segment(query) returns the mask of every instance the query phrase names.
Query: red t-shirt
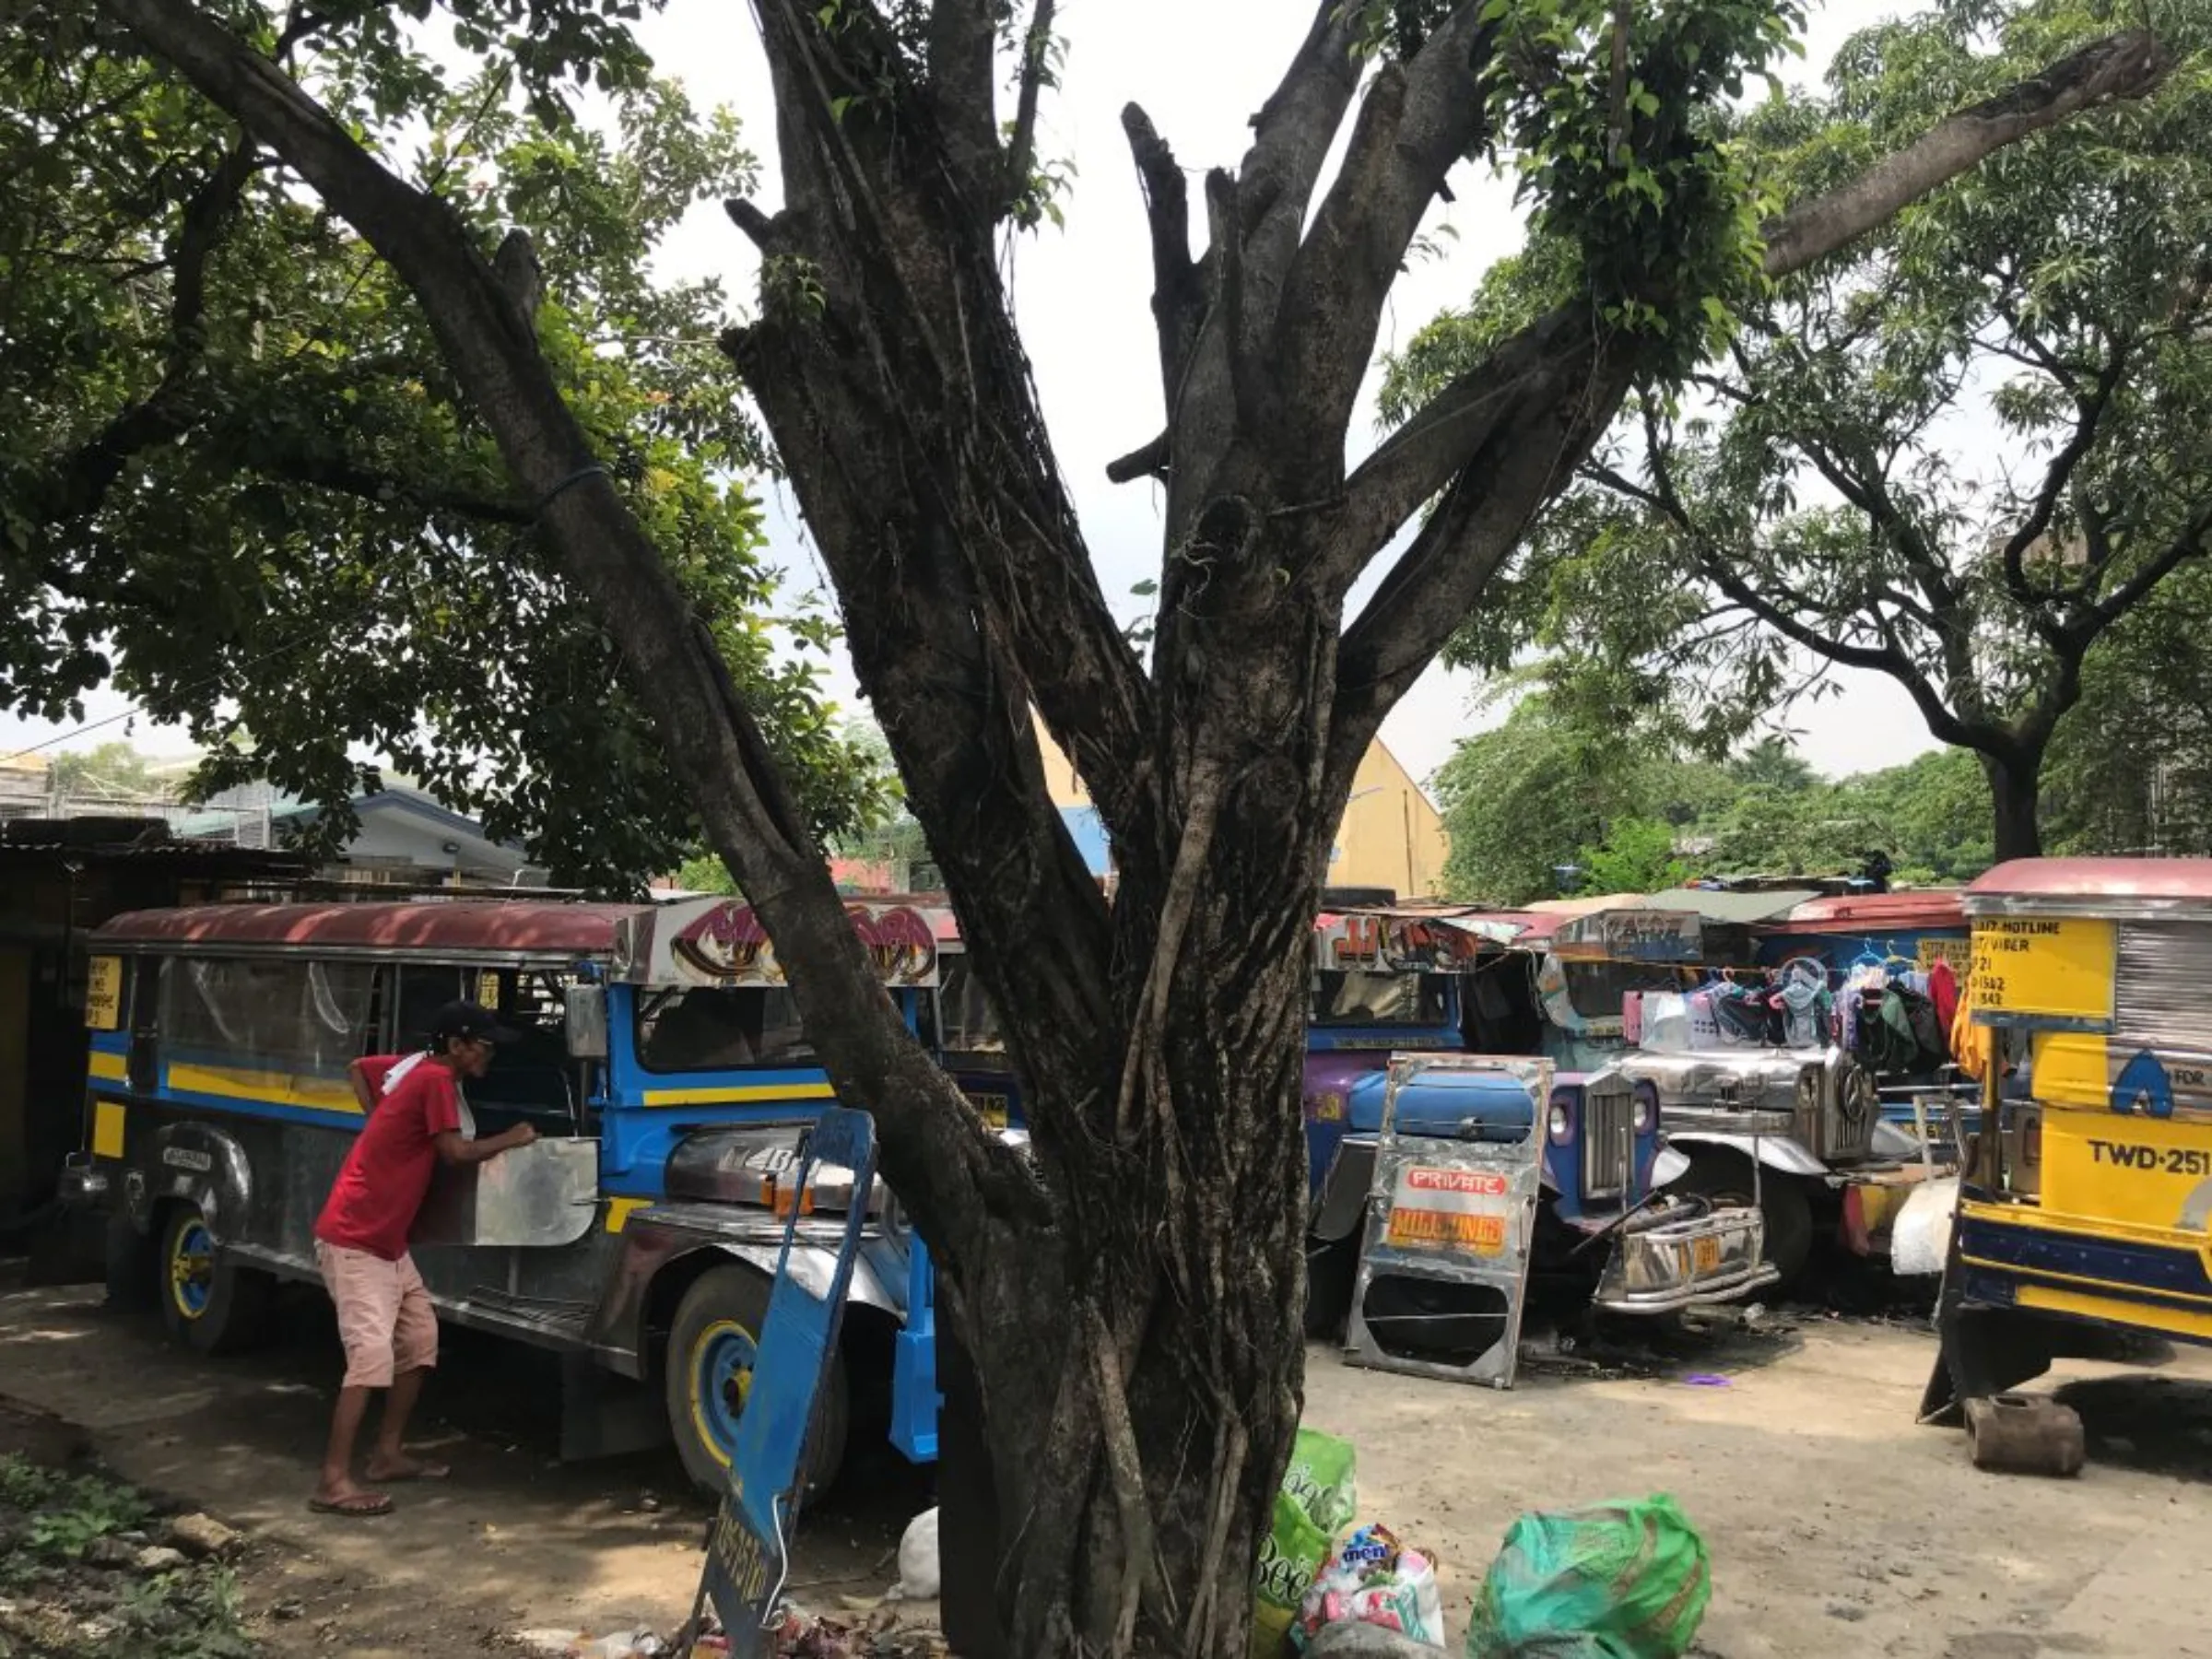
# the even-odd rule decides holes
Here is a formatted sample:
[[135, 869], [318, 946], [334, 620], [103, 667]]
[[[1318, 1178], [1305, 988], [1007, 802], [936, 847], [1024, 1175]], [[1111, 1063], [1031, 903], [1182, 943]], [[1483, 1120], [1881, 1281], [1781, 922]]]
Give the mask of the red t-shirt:
[[[379, 1100], [347, 1157], [315, 1227], [313, 1236], [334, 1246], [362, 1251], [394, 1262], [406, 1254], [408, 1232], [425, 1198], [438, 1161], [434, 1137], [461, 1130], [458, 1098], [452, 1071], [443, 1065], [427, 1061], [415, 1066]], [[396, 1056], [363, 1063], [373, 1092], [396, 1061]]]

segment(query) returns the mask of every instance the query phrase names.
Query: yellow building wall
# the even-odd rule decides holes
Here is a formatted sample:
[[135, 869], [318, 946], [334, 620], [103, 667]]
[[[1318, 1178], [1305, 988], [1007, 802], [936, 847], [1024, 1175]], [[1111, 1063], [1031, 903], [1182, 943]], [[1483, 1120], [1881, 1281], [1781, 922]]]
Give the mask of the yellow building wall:
[[[1325, 880], [1328, 885], [1388, 888], [1406, 899], [1441, 894], [1449, 842], [1441, 817], [1420, 786], [1380, 739], [1374, 741], [1356, 774]], [[1037, 728], [1048, 791], [1059, 807], [1088, 806], [1093, 804], [1079, 777], [1040, 722]]]

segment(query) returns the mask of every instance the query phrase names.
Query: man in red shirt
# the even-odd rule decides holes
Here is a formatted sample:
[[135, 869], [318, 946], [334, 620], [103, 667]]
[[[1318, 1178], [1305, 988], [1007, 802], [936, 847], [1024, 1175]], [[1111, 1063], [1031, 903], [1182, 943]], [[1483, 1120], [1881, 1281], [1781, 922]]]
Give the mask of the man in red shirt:
[[382, 1515], [393, 1508], [388, 1497], [356, 1484], [351, 1476], [355, 1443], [373, 1390], [390, 1391], [366, 1474], [371, 1484], [440, 1477], [444, 1469], [409, 1457], [403, 1447], [406, 1424], [437, 1354], [437, 1324], [429, 1295], [407, 1251], [407, 1237], [438, 1165], [474, 1166], [536, 1138], [527, 1123], [481, 1140], [464, 1133], [459, 1080], [485, 1075], [496, 1045], [512, 1038], [485, 1008], [457, 1002], [441, 1009], [432, 1024], [429, 1052], [402, 1071], [397, 1060], [368, 1059], [351, 1068], [356, 1093], [369, 1104], [367, 1123], [350, 1149], [314, 1229], [318, 1264], [335, 1307], [347, 1361], [320, 1482], [310, 1506], [319, 1512], [354, 1516]]

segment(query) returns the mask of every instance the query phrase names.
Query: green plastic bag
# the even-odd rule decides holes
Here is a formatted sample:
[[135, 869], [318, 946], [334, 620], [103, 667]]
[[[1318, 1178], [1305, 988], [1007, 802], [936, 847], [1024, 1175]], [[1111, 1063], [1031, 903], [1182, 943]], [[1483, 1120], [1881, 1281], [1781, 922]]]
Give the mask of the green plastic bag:
[[1251, 1659], [1279, 1659], [1304, 1595], [1327, 1561], [1336, 1534], [1348, 1524], [1356, 1510], [1356, 1450], [1349, 1442], [1301, 1427], [1276, 1502], [1273, 1526], [1262, 1542], [1254, 1576], [1254, 1613]]
[[1568, 1512], [1524, 1514], [1510, 1529], [1473, 1607], [1466, 1650], [1469, 1659], [1678, 1659], [1693, 1642], [1711, 1596], [1709, 1559], [1702, 1539], [1671, 1496], [1660, 1495], [1639, 1500], [1620, 1500]]

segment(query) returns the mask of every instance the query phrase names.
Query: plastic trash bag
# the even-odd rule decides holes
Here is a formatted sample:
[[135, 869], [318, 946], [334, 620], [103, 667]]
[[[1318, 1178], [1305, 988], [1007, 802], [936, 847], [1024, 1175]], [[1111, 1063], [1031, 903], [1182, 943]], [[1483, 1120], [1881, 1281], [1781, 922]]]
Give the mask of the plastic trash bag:
[[1254, 1573], [1254, 1611], [1251, 1659], [1280, 1659], [1306, 1592], [1327, 1564], [1335, 1535], [1347, 1525], [1356, 1509], [1356, 1451], [1349, 1442], [1301, 1427], [1277, 1497], [1271, 1531], [1262, 1541]]
[[1709, 1559], [1701, 1537], [1672, 1498], [1661, 1495], [1557, 1513], [1528, 1513], [1514, 1522], [1474, 1605], [1467, 1641], [1468, 1659], [1678, 1659], [1693, 1642], [1711, 1596]]
[[1324, 1569], [1306, 1594], [1290, 1634], [1293, 1649], [1302, 1655], [1323, 1630], [1342, 1623], [1366, 1624], [1394, 1631], [1424, 1646], [1441, 1651], [1445, 1642], [1441, 1595], [1433, 1560], [1422, 1551], [1403, 1547], [1388, 1528], [1373, 1524], [1347, 1535], [1335, 1547]]

